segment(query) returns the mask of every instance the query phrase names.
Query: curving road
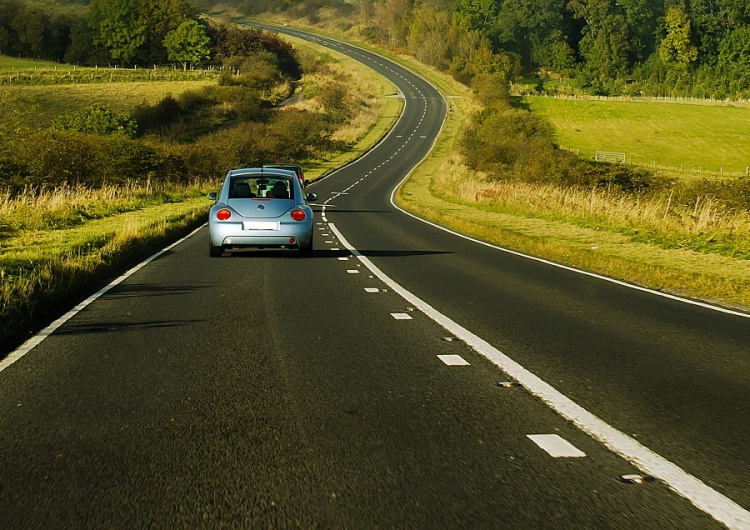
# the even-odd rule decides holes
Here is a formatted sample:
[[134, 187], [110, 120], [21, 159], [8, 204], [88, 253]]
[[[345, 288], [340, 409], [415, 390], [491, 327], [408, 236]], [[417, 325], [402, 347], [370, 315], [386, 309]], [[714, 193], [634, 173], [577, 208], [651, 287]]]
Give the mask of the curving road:
[[747, 316], [672, 299], [483, 245], [414, 219], [392, 206], [391, 191], [430, 148], [447, 109], [435, 88], [402, 68], [371, 53], [319, 37], [308, 37], [358, 58], [393, 81], [405, 99], [400, 123], [373, 152], [311, 187], [320, 196], [314, 258], [306, 261], [276, 252], [251, 252], [218, 259], [208, 258], [205, 228], [166, 250], [75, 310], [50, 333], [0, 364], [0, 519], [7, 528], [257, 527], [560, 528], [750, 528], [750, 456], [750, 321]]

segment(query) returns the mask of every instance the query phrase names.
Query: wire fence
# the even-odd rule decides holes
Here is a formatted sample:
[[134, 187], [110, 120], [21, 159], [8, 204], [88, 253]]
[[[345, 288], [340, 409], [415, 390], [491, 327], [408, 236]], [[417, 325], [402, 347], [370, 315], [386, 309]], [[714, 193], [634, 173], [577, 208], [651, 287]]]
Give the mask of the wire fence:
[[588, 101], [612, 101], [635, 102], [654, 102], [714, 106], [733, 106], [750, 107], [750, 99], [733, 98], [719, 99], [678, 97], [670, 96], [606, 96], [584, 95], [544, 94], [535, 94], [536, 97], [571, 100]]
[[202, 69], [185, 69], [175, 66], [161, 66], [155, 65], [150, 68], [137, 67], [131, 68], [125, 68], [114, 66], [98, 67], [59, 66], [55, 65], [49, 67], [15, 68], [0, 70], [0, 86], [15, 85], [44, 85], [90, 83], [128, 82], [137, 81], [193, 81], [217, 77], [222, 70], [216, 68]]

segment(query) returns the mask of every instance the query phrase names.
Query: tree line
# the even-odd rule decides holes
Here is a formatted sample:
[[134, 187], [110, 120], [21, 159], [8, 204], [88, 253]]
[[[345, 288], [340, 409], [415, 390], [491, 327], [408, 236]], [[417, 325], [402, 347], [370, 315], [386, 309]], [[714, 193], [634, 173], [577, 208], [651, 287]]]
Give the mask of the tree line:
[[49, 15], [39, 8], [27, 5], [19, 0], [0, 0], [0, 54], [47, 60], [87, 66], [116, 64], [120, 66], [182, 64], [185, 69], [190, 65], [223, 66], [230, 58], [267, 52], [276, 56], [282, 73], [293, 78], [299, 78], [300, 70], [291, 45], [271, 35], [256, 31], [244, 31], [210, 23], [203, 17], [195, 6], [183, 0], [91, 0], [78, 0], [87, 7], [85, 15]]
[[475, 75], [499, 73], [513, 80], [523, 74], [540, 73], [544, 76], [568, 79], [568, 88], [598, 95], [660, 95], [719, 98], [750, 98], [750, 4], [745, 0], [356, 0], [354, 4], [340, 0], [237, 0], [229, 2], [245, 12], [286, 11], [314, 19], [320, 7], [335, 9], [355, 28], [373, 42], [409, 52], [420, 60], [449, 72], [458, 80], [469, 83]]

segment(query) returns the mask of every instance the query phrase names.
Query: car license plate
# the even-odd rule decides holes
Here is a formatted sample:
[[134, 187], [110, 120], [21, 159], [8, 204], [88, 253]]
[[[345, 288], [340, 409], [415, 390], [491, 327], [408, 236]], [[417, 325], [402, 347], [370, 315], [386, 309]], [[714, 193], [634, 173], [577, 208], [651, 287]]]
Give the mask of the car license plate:
[[278, 221], [267, 221], [269, 222], [261, 221], [243, 221], [243, 230], [265, 230], [272, 231], [280, 229]]

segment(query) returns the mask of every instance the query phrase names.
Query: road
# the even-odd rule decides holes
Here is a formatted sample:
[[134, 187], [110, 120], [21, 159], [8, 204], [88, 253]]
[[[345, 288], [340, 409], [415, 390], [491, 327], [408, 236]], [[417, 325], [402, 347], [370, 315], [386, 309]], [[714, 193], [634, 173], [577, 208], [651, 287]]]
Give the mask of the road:
[[474, 242], [408, 216], [391, 204], [392, 190], [429, 149], [446, 113], [445, 103], [433, 87], [394, 64], [363, 51], [317, 37], [318, 41], [358, 58], [394, 81], [406, 101], [403, 116], [394, 130], [371, 154], [310, 187], [319, 197], [314, 258], [305, 260], [280, 252], [255, 251], [209, 259], [204, 228], [168, 249], [80, 307], [30, 351], [22, 351], [0, 365], [0, 521], [8, 528], [257, 527], [420, 528], [749, 528], [750, 434], [750, 323], [747, 316], [668, 298]]

